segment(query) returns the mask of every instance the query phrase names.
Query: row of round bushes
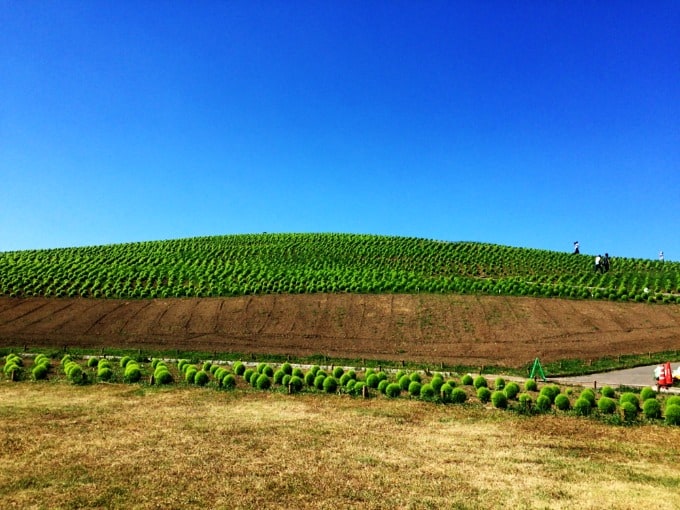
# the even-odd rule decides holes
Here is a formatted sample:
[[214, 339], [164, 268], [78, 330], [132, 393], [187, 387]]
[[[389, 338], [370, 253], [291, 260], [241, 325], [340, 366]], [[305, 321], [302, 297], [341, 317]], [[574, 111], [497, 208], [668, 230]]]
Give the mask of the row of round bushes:
[[9, 353], [5, 358], [5, 364], [3, 368], [3, 371], [6, 377], [13, 381], [17, 381], [21, 379], [23, 372], [23, 361], [21, 357], [13, 353]]

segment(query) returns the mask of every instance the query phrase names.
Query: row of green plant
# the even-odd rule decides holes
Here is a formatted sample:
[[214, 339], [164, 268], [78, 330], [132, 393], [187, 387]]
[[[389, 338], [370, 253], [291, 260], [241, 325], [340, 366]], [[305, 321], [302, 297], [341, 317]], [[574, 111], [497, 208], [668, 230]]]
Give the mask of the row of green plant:
[[[67, 354], [59, 361], [66, 379], [73, 384], [118, 380], [127, 383], [138, 383], [145, 374], [151, 373], [149, 384], [162, 386], [182, 381], [186, 384], [230, 390], [240, 385], [263, 390], [276, 390], [292, 393], [307, 391], [335, 394], [340, 393], [353, 396], [397, 398], [404, 397], [445, 404], [462, 404], [468, 402], [477, 402], [497, 409], [510, 410], [523, 414], [533, 415], [551, 412], [593, 417], [617, 424], [634, 424], [642, 421], [657, 422], [661, 420], [670, 425], [680, 425], [680, 395], [661, 396], [650, 387], [643, 388], [639, 393], [627, 390], [619, 394], [611, 387], [605, 386], [597, 393], [588, 387], [576, 393], [572, 387], [563, 388], [555, 384], [545, 384], [540, 387], [535, 379], [527, 379], [522, 384], [497, 376], [492, 384], [486, 376], [466, 374], [459, 378], [438, 373], [427, 375], [417, 371], [399, 370], [393, 373], [369, 368], [360, 372], [338, 366], [325, 369], [316, 364], [306, 371], [287, 362], [275, 367], [263, 361], [251, 367], [240, 361], [227, 365], [209, 362], [195, 364], [183, 358], [174, 364], [158, 359], [145, 366], [128, 356], [121, 358], [117, 364], [118, 374], [114, 373], [114, 366], [109, 359], [92, 357], [81, 363]], [[22, 376], [23, 359], [14, 353], [5, 357], [4, 373], [9, 380], [18, 381]], [[43, 355], [37, 355], [33, 362], [32, 379], [45, 380], [51, 360]], [[45, 369], [37, 375], [36, 369]]]
[[591, 256], [470, 242], [445, 242], [414, 238], [342, 234], [256, 234], [207, 237], [89, 247], [0, 252], [0, 295], [23, 297], [32, 296], [110, 298], [200, 297], [279, 293], [351, 292], [370, 293], [399, 292], [471, 293], [677, 303], [680, 298], [680, 263], [612, 257], [611, 270], [604, 274], [595, 273]]

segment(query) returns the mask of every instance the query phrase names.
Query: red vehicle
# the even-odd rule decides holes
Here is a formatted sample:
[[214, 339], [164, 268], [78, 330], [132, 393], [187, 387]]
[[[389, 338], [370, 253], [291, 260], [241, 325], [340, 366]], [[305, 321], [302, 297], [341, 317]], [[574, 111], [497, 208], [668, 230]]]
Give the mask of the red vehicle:
[[659, 372], [658, 379], [658, 388], [670, 388], [673, 384], [673, 375], [671, 366], [671, 362], [666, 363], [658, 367]]

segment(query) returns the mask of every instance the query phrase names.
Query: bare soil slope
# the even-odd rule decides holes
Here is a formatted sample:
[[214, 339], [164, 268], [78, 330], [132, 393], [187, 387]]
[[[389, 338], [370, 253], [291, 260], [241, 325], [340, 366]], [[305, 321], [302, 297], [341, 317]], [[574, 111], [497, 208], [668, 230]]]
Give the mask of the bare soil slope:
[[537, 356], [546, 361], [579, 357], [586, 359], [611, 355], [680, 349], [680, 306], [510, 297], [443, 295], [398, 295], [315, 294], [311, 295], [273, 295], [199, 299], [116, 300], [28, 298], [0, 298], [0, 346], [106, 347], [251, 353], [268, 353], [298, 355], [324, 354], [332, 357], [459, 364], [490, 364], [516, 366], [531, 362]]

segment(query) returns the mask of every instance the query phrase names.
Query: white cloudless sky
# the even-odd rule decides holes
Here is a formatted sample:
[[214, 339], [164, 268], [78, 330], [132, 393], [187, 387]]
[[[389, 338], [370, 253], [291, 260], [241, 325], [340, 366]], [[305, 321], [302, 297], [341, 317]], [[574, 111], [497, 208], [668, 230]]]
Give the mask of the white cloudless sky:
[[264, 1], [0, 1], [0, 251], [94, 245], [212, 235], [267, 232], [338, 232], [412, 236], [451, 241], [465, 240], [571, 252], [573, 241], [580, 241], [582, 253], [630, 257], [680, 259], [680, 2], [651, 2]]

